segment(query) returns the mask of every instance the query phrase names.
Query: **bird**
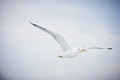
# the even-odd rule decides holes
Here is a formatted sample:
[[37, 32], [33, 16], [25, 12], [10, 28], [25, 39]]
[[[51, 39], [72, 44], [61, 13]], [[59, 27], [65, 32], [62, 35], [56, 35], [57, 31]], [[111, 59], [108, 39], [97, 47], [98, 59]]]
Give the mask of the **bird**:
[[73, 58], [77, 56], [81, 53], [87, 52], [85, 51], [88, 49], [106, 49], [110, 50], [113, 48], [105, 48], [97, 47], [83, 48], [73, 48], [68, 44], [64, 38], [64, 37], [57, 33], [47, 29], [48, 28], [45, 28], [34, 23], [29, 21], [30, 25], [31, 24], [37, 28], [38, 28], [43, 31], [47, 33], [55, 39], [59, 44], [63, 50], [63, 52], [57, 56], [60, 58]]

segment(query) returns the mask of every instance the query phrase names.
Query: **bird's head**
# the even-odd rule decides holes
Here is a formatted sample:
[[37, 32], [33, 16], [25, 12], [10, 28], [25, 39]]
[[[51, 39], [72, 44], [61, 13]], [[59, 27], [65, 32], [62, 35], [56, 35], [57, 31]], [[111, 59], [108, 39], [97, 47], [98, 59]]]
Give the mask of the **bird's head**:
[[81, 49], [79, 48], [76, 50], [81, 53], [81, 52], [85, 52], [86, 50], [82, 48]]

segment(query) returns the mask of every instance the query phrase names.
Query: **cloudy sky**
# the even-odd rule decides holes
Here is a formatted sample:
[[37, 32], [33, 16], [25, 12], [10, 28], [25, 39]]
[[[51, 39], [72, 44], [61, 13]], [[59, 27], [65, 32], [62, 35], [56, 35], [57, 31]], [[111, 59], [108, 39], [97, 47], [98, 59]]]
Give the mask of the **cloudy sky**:
[[[120, 52], [119, 54], [120, 48], [120, 25], [119, 21], [120, 21], [119, 13], [120, 5], [119, 7], [120, 1], [118, 0], [0, 0], [0, 25], [1, 23], [0, 30], [0, 78], [7, 80], [81, 80], [116, 80], [120, 79], [119, 74], [120, 76]], [[61, 59], [57, 57], [59, 53], [62, 53], [62, 50], [60, 46], [52, 37], [28, 23], [29, 20], [37, 24], [47, 28], [64, 36], [67, 41], [71, 46], [76, 47], [97, 47], [95, 46], [104, 47], [111, 47], [114, 49], [109, 51], [107, 50], [90, 50], [85, 53], [81, 53], [78, 57], [69, 59]]]

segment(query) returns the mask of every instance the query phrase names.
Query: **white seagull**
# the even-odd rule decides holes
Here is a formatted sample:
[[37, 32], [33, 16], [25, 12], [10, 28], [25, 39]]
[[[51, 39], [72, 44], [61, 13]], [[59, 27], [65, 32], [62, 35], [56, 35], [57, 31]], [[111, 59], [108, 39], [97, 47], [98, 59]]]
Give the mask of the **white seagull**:
[[70, 47], [63, 37], [59, 34], [54, 32], [42, 27], [31, 22], [28, 23], [30, 23], [34, 26], [38, 28], [52, 36], [60, 45], [63, 50], [63, 53], [62, 53], [57, 57], [62, 58], [72, 58], [77, 56], [81, 53], [86, 51], [86, 49], [106, 49], [110, 50], [113, 48], [104, 48], [98, 47], [84, 48], [85, 49], [81, 48], [74, 48]]

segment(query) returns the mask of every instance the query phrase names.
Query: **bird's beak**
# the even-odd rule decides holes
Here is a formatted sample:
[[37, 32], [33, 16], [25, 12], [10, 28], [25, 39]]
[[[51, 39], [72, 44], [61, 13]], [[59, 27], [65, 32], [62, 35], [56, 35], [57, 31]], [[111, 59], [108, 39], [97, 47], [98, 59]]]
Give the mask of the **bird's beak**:
[[83, 49], [79, 51], [84, 52], [87, 50]]

